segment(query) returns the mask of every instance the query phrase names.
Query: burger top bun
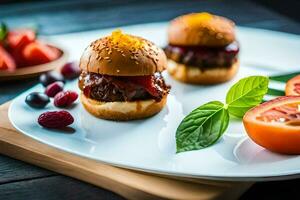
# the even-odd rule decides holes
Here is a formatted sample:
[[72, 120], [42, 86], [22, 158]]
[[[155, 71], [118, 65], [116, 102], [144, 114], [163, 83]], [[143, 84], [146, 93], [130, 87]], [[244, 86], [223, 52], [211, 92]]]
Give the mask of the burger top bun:
[[85, 50], [80, 60], [80, 68], [85, 71], [90, 72], [109, 75], [118, 76], [131, 76], [150, 75], [156, 72], [162, 71], [166, 68], [167, 62], [166, 56], [161, 48], [158, 47], [153, 43], [145, 39], [139, 37], [126, 34], [124, 34], [119, 30], [115, 30], [111, 35], [107, 37], [101, 38], [91, 43]]
[[203, 12], [204, 13], [193, 13], [181, 16], [178, 17], [171, 21], [168, 31], [169, 44], [174, 45], [197, 46], [203, 46], [212, 47], [225, 46], [231, 43], [235, 40], [235, 26], [234, 22], [224, 17], [218, 16]]

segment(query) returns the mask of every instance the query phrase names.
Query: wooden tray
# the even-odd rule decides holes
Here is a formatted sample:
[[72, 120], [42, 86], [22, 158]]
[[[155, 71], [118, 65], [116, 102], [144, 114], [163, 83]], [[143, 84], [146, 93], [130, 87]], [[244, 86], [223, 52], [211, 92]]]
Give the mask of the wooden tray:
[[50, 170], [87, 182], [114, 192], [126, 198], [131, 199], [203, 199], [207, 200], [222, 199], [236, 199], [254, 183], [241, 182], [224, 182], [204, 180], [179, 178], [174, 177], [160, 176], [148, 173], [144, 173], [115, 167], [92, 160], [74, 155], [51, 147], [36, 141], [15, 130], [9, 121], [7, 112], [10, 102], [0, 106], [0, 153]]

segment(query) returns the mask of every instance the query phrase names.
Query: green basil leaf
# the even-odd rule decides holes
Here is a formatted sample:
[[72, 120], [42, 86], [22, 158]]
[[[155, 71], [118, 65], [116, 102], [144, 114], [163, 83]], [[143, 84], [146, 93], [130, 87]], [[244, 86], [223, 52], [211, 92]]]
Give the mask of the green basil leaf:
[[177, 129], [176, 134], [176, 141], [177, 153], [181, 152], [201, 149], [210, 146], [216, 142], [220, 138], [227, 128], [229, 123], [229, 116], [228, 109], [224, 108], [224, 104], [218, 101], [212, 101], [201, 106], [194, 110], [188, 115], [182, 121]]
[[228, 105], [229, 114], [239, 118], [242, 118], [247, 111], [251, 108], [257, 105], [262, 102], [263, 96], [267, 93], [269, 80], [267, 77], [261, 76], [249, 76], [251, 77], [244, 78], [239, 81], [231, 87], [227, 94], [226, 99], [227, 107]]
[[4, 40], [6, 38], [8, 31], [8, 29], [5, 23], [1, 23], [0, 26], [0, 41]]

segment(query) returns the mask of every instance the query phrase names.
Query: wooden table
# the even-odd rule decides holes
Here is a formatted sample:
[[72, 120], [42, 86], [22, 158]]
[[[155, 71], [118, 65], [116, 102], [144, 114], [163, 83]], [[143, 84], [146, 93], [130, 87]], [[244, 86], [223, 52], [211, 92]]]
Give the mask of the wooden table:
[[[178, 1], [164, 0], [154, 1], [146, 0], [142, 1], [134, 0], [130, 0], [126, 3], [122, 0], [72, 0], [65, 0], [61, 1], [41, 1], [0, 5], [0, 19], [8, 23], [12, 26], [19, 26], [23, 24], [33, 24], [39, 26], [39, 34], [46, 35], [82, 31], [122, 25], [168, 20], [182, 13], [201, 11], [207, 11], [232, 18], [239, 25], [262, 28], [300, 34], [300, 27], [298, 22], [267, 7], [262, 6], [258, 0], [254, 1], [222, 0], [192, 0]], [[11, 199], [18, 200], [29, 199], [33, 200], [38, 199], [45, 199], [49, 200], [66, 199], [72, 200], [86, 199], [90, 200], [97, 199], [122, 199], [122, 197], [108, 191], [56, 173], [46, 170], [0, 155], [0, 199]], [[296, 180], [272, 182], [260, 183], [255, 184], [250, 190], [241, 197], [242, 200], [251, 199], [289, 199], [298, 197], [298, 190], [300, 179]], [[0, 104], [5, 102], [13, 98], [21, 92], [37, 83], [37, 79], [32, 79], [20, 82], [0, 83]], [[294, 0], [292, 5], [299, 6], [299, 4]], [[283, 7], [275, 5], [275, 6], [280, 11]], [[299, 8], [292, 6], [294, 10]], [[288, 1], [284, 1], [285, 5]]]

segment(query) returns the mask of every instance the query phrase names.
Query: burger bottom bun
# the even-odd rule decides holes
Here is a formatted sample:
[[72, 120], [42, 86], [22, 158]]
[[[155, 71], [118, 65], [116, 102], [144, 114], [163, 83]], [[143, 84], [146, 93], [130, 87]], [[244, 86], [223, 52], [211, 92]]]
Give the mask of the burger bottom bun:
[[164, 96], [161, 101], [157, 102], [154, 100], [145, 100], [129, 102], [103, 102], [95, 100], [88, 98], [81, 92], [80, 100], [87, 111], [93, 115], [99, 118], [117, 121], [123, 121], [139, 119], [146, 118], [154, 115], [161, 111], [165, 105], [167, 100], [167, 95]]
[[169, 59], [168, 61], [168, 65], [167, 69], [170, 75], [177, 80], [185, 83], [196, 84], [204, 84], [202, 85], [215, 84], [225, 82], [230, 80], [234, 77], [238, 70], [239, 66], [239, 61], [237, 61], [230, 67], [229, 68], [217, 67], [209, 69], [202, 70], [198, 67], [189, 66], [175, 62], [175, 61]]

